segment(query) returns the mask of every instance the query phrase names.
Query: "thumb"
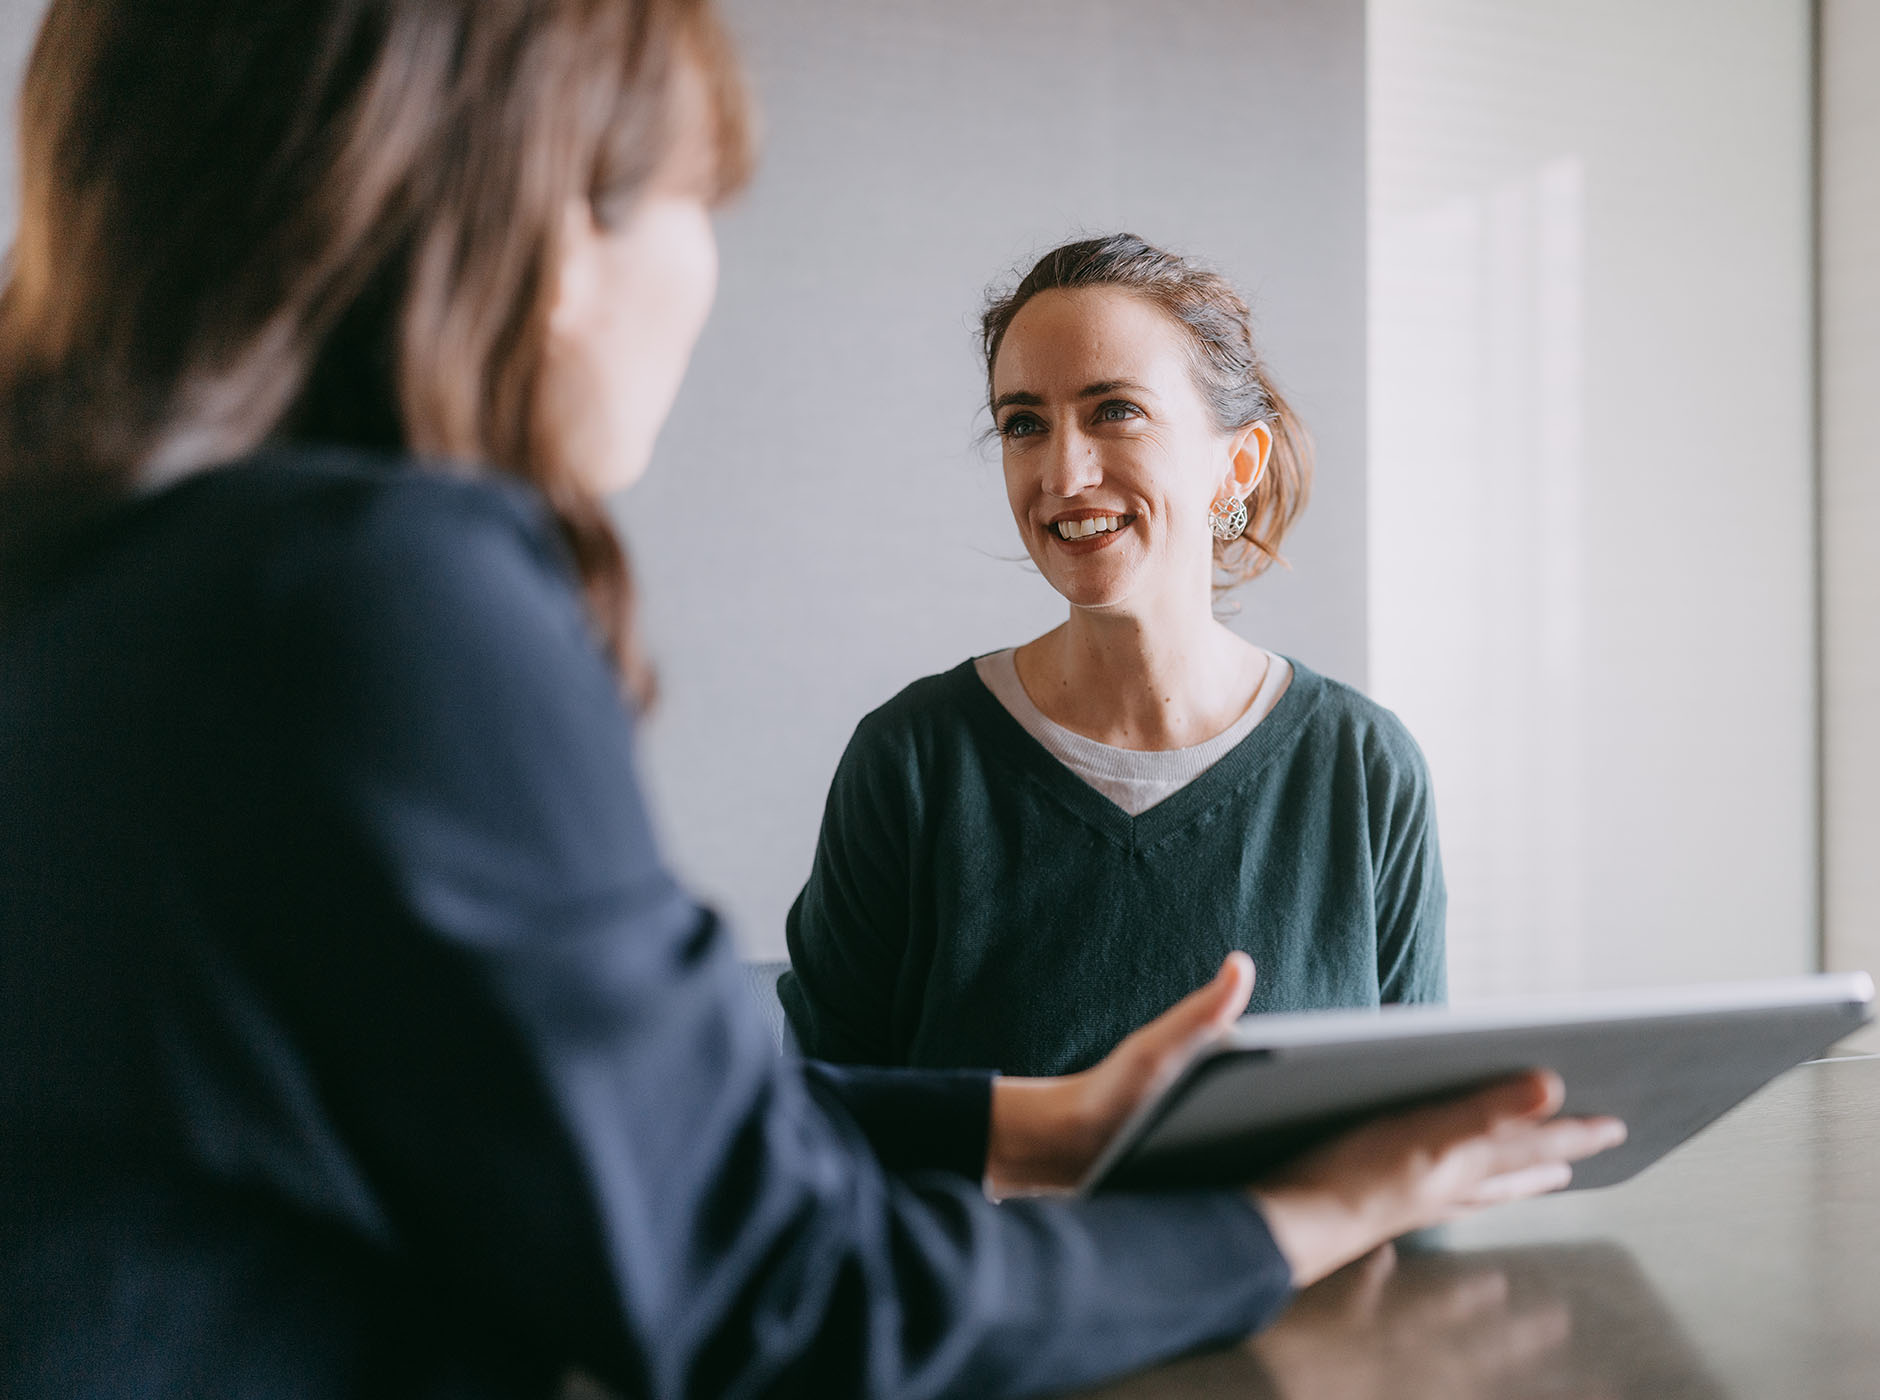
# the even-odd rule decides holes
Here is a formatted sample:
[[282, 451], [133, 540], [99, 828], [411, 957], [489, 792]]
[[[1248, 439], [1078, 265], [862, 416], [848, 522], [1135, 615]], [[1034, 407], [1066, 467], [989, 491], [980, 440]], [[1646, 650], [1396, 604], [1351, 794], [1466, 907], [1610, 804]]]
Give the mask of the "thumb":
[[1213, 979], [1184, 998], [1138, 1032], [1157, 1049], [1176, 1049], [1225, 1030], [1245, 1011], [1255, 983], [1256, 969], [1250, 957], [1244, 952], [1236, 950], [1228, 954]]
[[1228, 953], [1212, 981], [1192, 995], [1189, 999], [1200, 999], [1204, 1006], [1212, 1005], [1201, 1028], [1209, 1030], [1224, 1030], [1232, 1026], [1246, 1010], [1257, 978], [1257, 969], [1251, 957], [1243, 951], [1235, 950]]

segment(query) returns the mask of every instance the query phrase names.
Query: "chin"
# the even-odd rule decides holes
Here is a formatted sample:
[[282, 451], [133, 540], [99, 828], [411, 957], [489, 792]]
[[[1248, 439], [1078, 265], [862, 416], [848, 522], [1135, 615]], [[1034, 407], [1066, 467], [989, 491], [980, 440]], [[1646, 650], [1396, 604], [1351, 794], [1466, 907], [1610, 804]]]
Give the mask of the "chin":
[[591, 464], [581, 471], [584, 483], [598, 495], [620, 494], [636, 484], [646, 475], [652, 461], [654, 444], [650, 441], [614, 443], [610, 451], [596, 454]]
[[1084, 580], [1049, 578], [1050, 582], [1071, 607], [1084, 610], [1100, 611], [1115, 608], [1126, 602], [1130, 592], [1126, 580], [1118, 579], [1097, 580]]

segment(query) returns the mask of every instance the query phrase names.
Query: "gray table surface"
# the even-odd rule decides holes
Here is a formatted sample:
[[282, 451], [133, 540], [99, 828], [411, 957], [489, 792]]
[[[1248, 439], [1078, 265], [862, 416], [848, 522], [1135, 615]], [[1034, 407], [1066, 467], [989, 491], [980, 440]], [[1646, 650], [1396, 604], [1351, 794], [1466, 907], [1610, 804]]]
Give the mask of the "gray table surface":
[[1270, 1332], [1241, 1345], [1175, 1363], [1084, 1394], [1109, 1400], [1223, 1400], [1228, 1397], [1298, 1400], [1497, 1400], [1532, 1397], [1591, 1400], [1880, 1400], [1880, 1057], [1820, 1061], [1794, 1069], [1632, 1181], [1602, 1190], [1561, 1194], [1488, 1212], [1373, 1256], [1304, 1292]]

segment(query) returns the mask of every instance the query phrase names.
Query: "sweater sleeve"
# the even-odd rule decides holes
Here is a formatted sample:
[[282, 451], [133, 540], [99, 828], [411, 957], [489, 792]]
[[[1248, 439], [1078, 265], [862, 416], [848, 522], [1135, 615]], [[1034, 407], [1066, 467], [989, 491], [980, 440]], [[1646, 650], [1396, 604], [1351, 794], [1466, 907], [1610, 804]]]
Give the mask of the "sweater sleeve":
[[1380, 1000], [1384, 1003], [1443, 1002], [1446, 998], [1446, 890], [1438, 842], [1434, 796], [1427, 765], [1419, 747], [1394, 716], [1387, 716], [1383, 743], [1371, 766], [1371, 816]]
[[[350, 511], [337, 543], [310, 529], [274, 579], [280, 626], [266, 681], [282, 714], [277, 782], [296, 837], [257, 879], [276, 889], [281, 915], [255, 970], [321, 1075], [323, 1100], [371, 1197], [370, 1213], [401, 1256], [535, 1353], [588, 1371], [630, 1393], [666, 1395], [1015, 1395], [1082, 1384], [1262, 1325], [1286, 1300], [1288, 1272], [1258, 1212], [1237, 1192], [994, 1205], [957, 1175], [887, 1170], [851, 1114], [773, 1047], [744, 995], [728, 938], [664, 871], [639, 794], [631, 727], [544, 528], [530, 526], [500, 493], [397, 487]], [[940, 1119], [983, 1111], [985, 1078], [928, 1084]], [[847, 1097], [893, 1094], [880, 1076]]]
[[910, 775], [897, 761], [880, 712], [858, 727], [833, 777], [810, 875], [786, 919], [786, 937], [791, 966], [778, 983], [778, 994], [802, 1052], [819, 1060], [862, 1065], [895, 1065], [903, 1058], [893, 1019], [907, 938], [905, 908], [908, 895]]

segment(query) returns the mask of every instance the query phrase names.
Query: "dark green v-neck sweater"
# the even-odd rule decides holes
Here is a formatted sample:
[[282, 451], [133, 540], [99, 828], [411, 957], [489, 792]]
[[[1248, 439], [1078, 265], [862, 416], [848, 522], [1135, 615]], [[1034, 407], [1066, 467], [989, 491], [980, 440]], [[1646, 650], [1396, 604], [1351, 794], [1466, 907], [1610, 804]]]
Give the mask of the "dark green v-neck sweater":
[[1093, 1065], [1131, 1031], [1210, 978], [1228, 949], [1246, 949], [1258, 967], [1252, 1012], [1443, 999], [1445, 897], [1429, 778], [1420, 752], [1399, 720], [1357, 692], [1298, 665], [1279, 705], [1213, 767], [1161, 803], [1132, 818], [1038, 744], [987, 689], [970, 662], [912, 685], [860, 723], [832, 782], [813, 870], [787, 921], [791, 960], [778, 990], [805, 1055], [850, 1064], [988, 1067], [1019, 1075], [1060, 1074]]

